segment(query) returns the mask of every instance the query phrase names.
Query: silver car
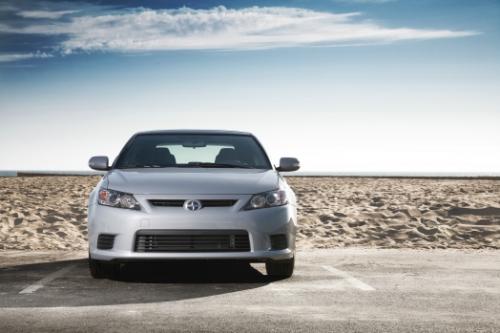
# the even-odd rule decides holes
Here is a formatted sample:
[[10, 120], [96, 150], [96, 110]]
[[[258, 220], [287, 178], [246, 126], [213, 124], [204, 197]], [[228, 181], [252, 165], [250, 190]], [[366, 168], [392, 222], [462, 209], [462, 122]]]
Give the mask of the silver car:
[[89, 263], [91, 276], [100, 278], [116, 273], [122, 263], [139, 261], [188, 260], [233, 260], [251, 262], [265, 262], [268, 275], [280, 277], [289, 277], [294, 273], [295, 239], [297, 224], [296, 196], [279, 172], [299, 170], [299, 161], [294, 158], [281, 158], [279, 167], [273, 167], [260, 142], [250, 133], [226, 131], [169, 130], [136, 133], [127, 143], [111, 166], [105, 156], [92, 157], [88, 163], [91, 169], [108, 171], [90, 195], [88, 211]]

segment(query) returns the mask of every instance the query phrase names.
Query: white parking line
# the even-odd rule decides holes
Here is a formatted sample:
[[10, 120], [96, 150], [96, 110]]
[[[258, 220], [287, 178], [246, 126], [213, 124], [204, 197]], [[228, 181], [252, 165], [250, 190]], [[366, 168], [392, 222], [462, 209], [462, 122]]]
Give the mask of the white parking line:
[[353, 287], [360, 290], [367, 291], [373, 291], [376, 289], [371, 286], [367, 284], [352, 276], [346, 272], [342, 271], [331, 266], [324, 265], [320, 266], [327, 271], [345, 280]]
[[67, 273], [71, 270], [77, 265], [73, 264], [65, 267], [59, 270], [48, 275], [42, 279], [27, 287], [19, 292], [19, 294], [31, 294], [40, 289], [50, 282], [62, 276]]

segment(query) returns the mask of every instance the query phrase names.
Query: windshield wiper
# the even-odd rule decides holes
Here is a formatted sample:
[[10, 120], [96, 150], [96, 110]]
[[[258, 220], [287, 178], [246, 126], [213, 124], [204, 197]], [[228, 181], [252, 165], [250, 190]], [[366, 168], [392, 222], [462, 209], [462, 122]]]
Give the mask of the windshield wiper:
[[189, 163], [185, 165], [182, 166], [185, 167], [191, 167], [212, 168], [236, 168], [253, 169], [253, 167], [244, 165], [229, 164], [223, 163], [219, 163], [201, 162], [197, 162], [195, 163]]
[[120, 169], [125, 169], [142, 168], [163, 168], [174, 167], [178, 167], [175, 165], [124, 165], [126, 166], [121, 166], [117, 168]]
[[161, 165], [138, 165], [140, 164], [132, 165], [127, 165], [118, 167], [118, 169], [125, 169], [146, 168], [172, 168], [176, 167], [183, 168], [235, 168], [252, 169], [256, 169], [253, 167], [244, 165], [240, 165], [223, 163], [199, 162], [190, 162], [192, 163], [183, 164]]

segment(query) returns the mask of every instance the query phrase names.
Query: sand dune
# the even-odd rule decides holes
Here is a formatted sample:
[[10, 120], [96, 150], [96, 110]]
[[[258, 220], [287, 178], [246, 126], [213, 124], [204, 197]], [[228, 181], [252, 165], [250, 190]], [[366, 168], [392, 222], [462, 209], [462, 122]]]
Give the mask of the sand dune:
[[86, 249], [86, 236], [87, 232], [86, 219], [86, 205], [88, 195], [98, 181], [100, 177], [61, 177], [18, 177], [0, 178], [0, 249], [38, 250], [51, 249], [66, 250], [64, 249], [79, 250]]
[[288, 179], [298, 196], [300, 219], [299, 245], [304, 248], [321, 247], [360, 246], [426, 248], [500, 248], [500, 180], [460, 180], [428, 179], [324, 178], [293, 177]]
[[[298, 248], [319, 248], [357, 246], [423, 248], [500, 248], [500, 180], [459, 180], [363, 178], [305, 177], [291, 177], [287, 180], [297, 193], [299, 204], [299, 223]], [[86, 203], [88, 194], [98, 181], [99, 177], [80, 177], [57, 176], [53, 177], [0, 177], [0, 250], [86, 250]]]

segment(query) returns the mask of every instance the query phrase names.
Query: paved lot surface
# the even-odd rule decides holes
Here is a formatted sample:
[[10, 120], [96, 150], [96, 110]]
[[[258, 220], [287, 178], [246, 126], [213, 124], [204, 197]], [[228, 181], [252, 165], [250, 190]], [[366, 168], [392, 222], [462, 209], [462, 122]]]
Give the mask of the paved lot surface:
[[120, 280], [94, 280], [88, 275], [84, 253], [40, 253], [0, 252], [0, 332], [50, 332], [67, 330], [74, 332], [94, 331], [119, 332], [157, 331], [278, 332], [300, 331], [349, 332], [500, 332], [500, 251], [487, 251], [338, 249], [299, 252], [295, 277], [284, 280], [272, 280], [265, 276], [263, 266], [238, 266], [219, 264], [198, 264], [180, 263], [157, 266], [145, 265], [128, 265], [123, 268]]

